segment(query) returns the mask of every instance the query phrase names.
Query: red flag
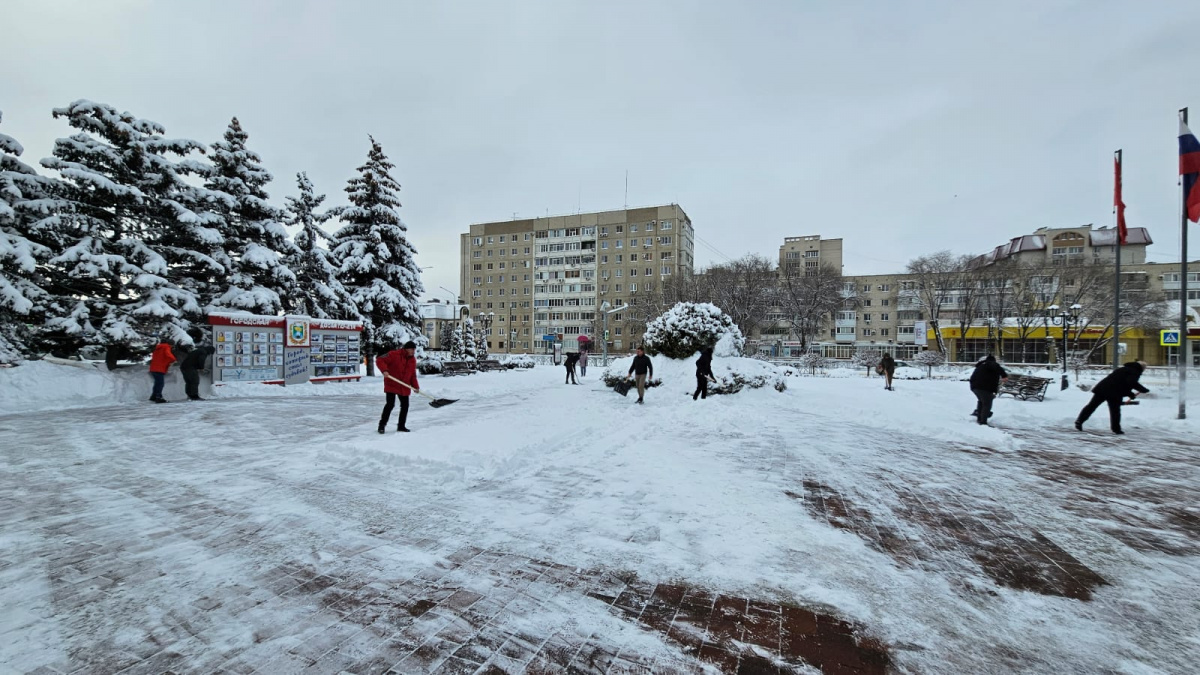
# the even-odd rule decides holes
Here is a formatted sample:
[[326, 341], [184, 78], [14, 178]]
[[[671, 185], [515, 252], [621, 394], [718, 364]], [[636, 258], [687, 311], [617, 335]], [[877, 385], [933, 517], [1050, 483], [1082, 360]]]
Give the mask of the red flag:
[[1114, 190], [1114, 204], [1117, 216], [1117, 226], [1119, 241], [1121, 245], [1127, 244], [1127, 228], [1124, 214], [1125, 206], [1122, 199], [1122, 170], [1121, 161], [1118, 155], [1114, 160], [1115, 175]]

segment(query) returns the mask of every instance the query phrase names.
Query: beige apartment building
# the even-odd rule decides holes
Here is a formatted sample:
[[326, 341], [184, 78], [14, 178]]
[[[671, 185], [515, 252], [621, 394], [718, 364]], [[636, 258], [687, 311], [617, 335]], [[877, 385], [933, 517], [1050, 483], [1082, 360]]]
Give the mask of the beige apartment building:
[[[604, 317], [600, 309], [606, 302], [613, 311], [627, 305], [633, 295], [676, 274], [692, 274], [694, 266], [694, 231], [689, 216], [676, 204], [651, 207], [475, 224], [460, 236], [460, 271], [461, 295], [493, 353], [542, 353], [559, 341], [567, 352], [577, 348], [581, 334], [600, 341]], [[644, 331], [624, 325], [619, 310], [609, 315], [609, 349], [617, 353], [630, 350]]]
[[822, 239], [820, 235], [807, 235], [786, 238], [780, 247], [778, 264], [781, 271], [788, 269], [795, 271], [800, 269], [813, 270], [824, 264], [832, 266], [839, 271], [843, 270], [842, 258], [843, 254], [842, 239]]

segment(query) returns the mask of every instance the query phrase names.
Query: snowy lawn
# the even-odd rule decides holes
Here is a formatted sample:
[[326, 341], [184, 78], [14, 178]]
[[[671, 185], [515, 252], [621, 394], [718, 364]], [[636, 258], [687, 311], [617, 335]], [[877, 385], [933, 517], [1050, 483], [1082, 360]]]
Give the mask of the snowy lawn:
[[[852, 664], [788, 627], [798, 609], [854, 629], [846, 645], [876, 645], [900, 672], [1188, 672], [1200, 657], [1200, 502], [1199, 401], [1192, 401], [1193, 420], [1175, 421], [1174, 391], [1151, 379], [1143, 405], [1124, 408], [1126, 437], [1110, 436], [1103, 407], [1080, 435], [1070, 423], [1089, 395], [1053, 385], [1044, 403], [998, 399], [992, 428], [975, 425], [965, 382], [900, 380], [889, 393], [878, 377], [789, 377], [787, 392], [764, 389], [692, 402], [693, 377], [673, 377], [648, 392], [642, 407], [602, 386], [598, 358], [581, 386], [562, 385], [564, 369], [550, 367], [449, 378], [421, 376], [423, 391], [460, 402], [437, 410], [414, 396], [408, 434], [374, 432], [383, 398], [380, 380], [284, 388], [245, 384], [220, 388], [214, 401], [152, 405], [145, 374], [112, 374], [34, 363], [0, 373], [0, 669], [102, 672], [325, 669], [466, 672], [491, 664], [506, 671], [642, 667], [661, 672], [735, 667], [757, 658], [792, 671], [815, 663], [834, 673]], [[747, 619], [731, 629], [714, 618], [683, 624], [692, 597], [739, 601]], [[650, 613], [655, 599], [676, 588], [691, 589], [663, 623]], [[760, 605], [775, 628], [776, 646], [761, 646], [751, 616]]]

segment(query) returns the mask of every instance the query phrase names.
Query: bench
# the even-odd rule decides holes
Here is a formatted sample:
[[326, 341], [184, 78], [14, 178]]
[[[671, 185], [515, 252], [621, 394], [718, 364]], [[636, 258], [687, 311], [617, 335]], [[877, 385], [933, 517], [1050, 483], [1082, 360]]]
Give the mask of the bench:
[[448, 361], [442, 363], [442, 370], [441, 374], [444, 376], [450, 376], [464, 374], [470, 374], [474, 371], [470, 363], [461, 361]]
[[481, 360], [476, 362], [477, 369], [484, 372], [496, 370], [507, 370], [507, 368], [497, 360]]
[[1007, 379], [1001, 381], [997, 397], [1008, 393], [1018, 400], [1035, 399], [1042, 402], [1052, 379], [1021, 375], [1009, 375]]

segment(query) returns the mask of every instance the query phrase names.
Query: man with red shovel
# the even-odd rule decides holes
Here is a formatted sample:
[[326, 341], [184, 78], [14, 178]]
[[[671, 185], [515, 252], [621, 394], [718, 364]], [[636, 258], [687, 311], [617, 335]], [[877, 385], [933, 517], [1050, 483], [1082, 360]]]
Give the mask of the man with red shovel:
[[416, 343], [408, 340], [401, 349], [389, 351], [386, 355], [377, 358], [376, 365], [384, 376], [386, 402], [378, 427], [378, 433], [384, 434], [397, 396], [400, 396], [400, 409], [397, 432], [410, 432], [405, 425], [409, 408], [409, 397], [411, 392], [419, 392], [419, 386], [416, 375], [417, 363], [415, 356]]

